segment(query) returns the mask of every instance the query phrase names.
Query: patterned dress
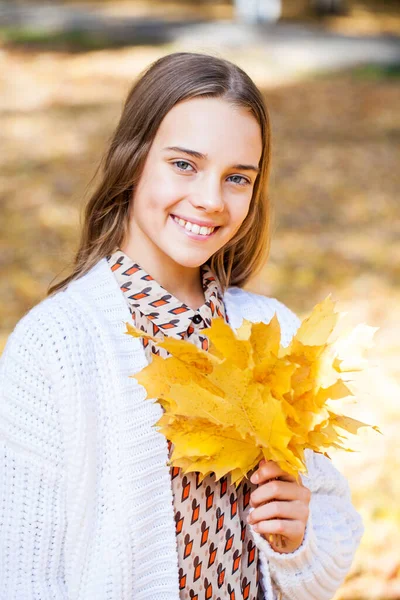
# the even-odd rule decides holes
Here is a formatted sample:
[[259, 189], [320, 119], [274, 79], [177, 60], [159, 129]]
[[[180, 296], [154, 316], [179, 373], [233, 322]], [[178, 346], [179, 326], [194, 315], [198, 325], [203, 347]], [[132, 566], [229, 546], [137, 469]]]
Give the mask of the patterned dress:
[[[258, 600], [263, 597], [260, 582], [258, 550], [254, 543], [246, 521], [249, 509], [250, 494], [257, 486], [246, 479], [236, 488], [230, 482], [229, 476], [216, 481], [214, 472], [199, 483], [197, 472], [183, 475], [180, 468], [170, 467], [174, 503], [179, 569], [180, 600]], [[127, 301], [135, 326], [157, 337], [169, 336], [189, 341], [208, 351], [208, 340], [202, 330], [209, 326], [213, 317], [222, 317], [229, 323], [220, 286], [216, 277], [206, 264], [201, 267], [202, 285], [206, 302], [195, 311], [172, 295], [123, 252], [119, 249], [106, 258]], [[141, 338], [148, 361], [152, 354], [169, 355], [164, 349], [155, 347], [153, 342]], [[168, 446], [170, 455], [174, 447], [169, 440]]]

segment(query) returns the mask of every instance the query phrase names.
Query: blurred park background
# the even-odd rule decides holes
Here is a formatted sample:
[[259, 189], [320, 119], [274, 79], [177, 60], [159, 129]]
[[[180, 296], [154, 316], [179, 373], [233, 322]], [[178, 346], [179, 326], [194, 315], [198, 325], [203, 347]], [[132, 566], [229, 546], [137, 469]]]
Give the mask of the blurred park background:
[[264, 91], [272, 118], [273, 156], [270, 191], [275, 213], [271, 258], [261, 274], [246, 288], [281, 299], [301, 316], [330, 293], [352, 323], [365, 322], [379, 328], [370, 355], [370, 366], [362, 377], [359, 403], [347, 406], [347, 413], [381, 428], [384, 436], [363, 428], [353, 443], [356, 453], [331, 452], [334, 463], [348, 476], [354, 503], [362, 515], [367, 528], [351, 570], [334, 600], [400, 600], [400, 273], [400, 2], [396, 0], [227, 0], [108, 0], [40, 3], [29, 0], [0, 1], [0, 349], [20, 317], [44, 297], [52, 279], [67, 272], [76, 248], [82, 207], [90, 192], [90, 182], [120, 113], [125, 95], [139, 72], [161, 55], [179, 50], [207, 52], [228, 58], [243, 67]]

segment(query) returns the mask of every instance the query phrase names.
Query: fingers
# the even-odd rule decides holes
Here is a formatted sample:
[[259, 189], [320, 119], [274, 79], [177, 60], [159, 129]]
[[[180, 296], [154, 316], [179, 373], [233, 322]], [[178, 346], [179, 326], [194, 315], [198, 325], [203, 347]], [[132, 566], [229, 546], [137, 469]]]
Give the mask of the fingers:
[[258, 522], [253, 525], [253, 529], [266, 537], [270, 534], [279, 534], [289, 539], [302, 539], [304, 532], [304, 524], [297, 520], [273, 519], [275, 520], [266, 520]]
[[275, 461], [266, 461], [263, 459], [260, 463], [258, 468], [253, 474], [250, 479], [251, 482], [255, 484], [261, 484], [271, 479], [278, 477], [286, 481], [296, 481], [296, 478], [282, 470], [279, 466]]
[[250, 506], [255, 507], [261, 504], [268, 503], [275, 499], [278, 500], [301, 500], [308, 504], [310, 499], [311, 493], [308, 488], [294, 484], [293, 482], [289, 482], [277, 480], [273, 480], [258, 486], [251, 494], [250, 499]]
[[[273, 501], [267, 504], [264, 504], [254, 509], [248, 516], [247, 522], [253, 525], [257, 523], [259, 524], [264, 521], [273, 520], [271, 521], [289, 520], [300, 521], [304, 525], [307, 521], [309, 514], [309, 507], [302, 502], [298, 501]], [[272, 531], [270, 533], [283, 533], [285, 532]]]

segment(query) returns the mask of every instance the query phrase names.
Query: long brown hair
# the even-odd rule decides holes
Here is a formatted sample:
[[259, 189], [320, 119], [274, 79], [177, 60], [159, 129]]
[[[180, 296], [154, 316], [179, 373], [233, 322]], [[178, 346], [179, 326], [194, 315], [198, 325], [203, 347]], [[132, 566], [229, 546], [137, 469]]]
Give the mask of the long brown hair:
[[103, 160], [101, 179], [86, 205], [80, 242], [73, 264], [72, 273], [61, 281], [49, 287], [49, 295], [66, 287], [71, 281], [84, 275], [101, 259], [113, 253], [122, 243], [128, 231], [129, 202], [134, 200], [134, 192], [156, 133], [163, 119], [172, 107], [181, 101], [196, 97], [221, 98], [235, 105], [251, 111], [260, 126], [262, 138], [262, 154], [248, 214], [236, 234], [207, 261], [225, 290], [229, 286], [241, 286], [263, 266], [269, 251], [269, 240], [270, 210], [267, 192], [270, 158], [270, 129], [268, 113], [261, 93], [248, 75], [236, 65], [224, 59], [206, 54], [179, 52], [164, 56], [153, 63], [145, 70], [129, 92], [121, 117]]

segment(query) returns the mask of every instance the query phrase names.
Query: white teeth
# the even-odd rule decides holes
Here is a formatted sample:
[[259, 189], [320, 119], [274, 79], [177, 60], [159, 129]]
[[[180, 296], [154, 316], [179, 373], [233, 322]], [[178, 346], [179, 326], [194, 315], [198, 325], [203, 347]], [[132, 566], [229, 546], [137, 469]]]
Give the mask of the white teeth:
[[208, 227], [202, 226], [200, 227], [199, 225], [188, 222], [180, 218], [173, 216], [173, 219], [183, 227], [189, 231], [193, 232], [195, 234], [205, 235], [209, 235], [214, 231], [215, 227]]

